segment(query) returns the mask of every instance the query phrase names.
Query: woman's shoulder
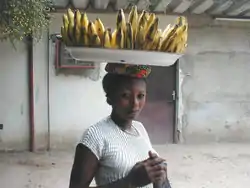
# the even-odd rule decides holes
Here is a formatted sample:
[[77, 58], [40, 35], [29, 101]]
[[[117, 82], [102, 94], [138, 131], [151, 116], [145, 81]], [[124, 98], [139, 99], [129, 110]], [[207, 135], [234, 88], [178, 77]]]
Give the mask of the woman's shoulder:
[[110, 123], [109, 118], [107, 117], [105, 118], [104, 118], [92, 125], [87, 128], [84, 132], [84, 134], [99, 134], [97, 133], [102, 132], [109, 127]]
[[101, 158], [104, 146], [104, 133], [109, 126], [109, 123], [108, 118], [105, 118], [87, 128], [84, 132], [81, 138], [79, 143], [84, 145], [90, 149], [95, 155], [99, 160]]

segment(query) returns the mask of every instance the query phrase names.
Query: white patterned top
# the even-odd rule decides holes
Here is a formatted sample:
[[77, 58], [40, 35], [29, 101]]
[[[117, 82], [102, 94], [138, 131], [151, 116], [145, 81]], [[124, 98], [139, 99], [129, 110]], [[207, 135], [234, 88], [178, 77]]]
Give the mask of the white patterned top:
[[[94, 125], [90, 126], [84, 133], [80, 142], [81, 143], [89, 148], [93, 152], [100, 162], [100, 167], [95, 175], [95, 179], [97, 186], [105, 185], [123, 178], [127, 176], [130, 171], [136, 163], [148, 158], [148, 153], [150, 150], [156, 152], [153, 149], [147, 133], [144, 127], [141, 123], [137, 121], [133, 121], [132, 126], [138, 132], [137, 136], [129, 134], [123, 131], [114, 123], [110, 117], [107, 117]], [[143, 188], [153, 188], [153, 184], [149, 184]]]

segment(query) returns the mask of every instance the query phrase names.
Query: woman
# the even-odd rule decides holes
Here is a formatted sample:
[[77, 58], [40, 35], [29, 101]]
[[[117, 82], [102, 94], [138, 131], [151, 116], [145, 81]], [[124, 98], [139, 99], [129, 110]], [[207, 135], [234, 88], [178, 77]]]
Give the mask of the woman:
[[144, 106], [146, 98], [146, 78], [150, 73], [151, 69], [147, 66], [141, 66], [118, 64], [107, 64], [105, 70], [108, 72], [103, 79], [103, 88], [106, 94], [108, 104], [112, 106], [112, 111], [111, 115], [88, 128], [83, 135], [82, 139], [76, 148], [74, 163], [72, 169], [70, 181], [70, 188], [89, 188], [92, 180], [94, 177], [98, 188], [133, 188], [138, 187], [153, 188], [170, 188], [169, 182], [167, 176], [167, 168], [164, 164], [165, 160], [159, 157], [153, 149], [146, 131], [144, 127], [140, 122], [134, 121]]

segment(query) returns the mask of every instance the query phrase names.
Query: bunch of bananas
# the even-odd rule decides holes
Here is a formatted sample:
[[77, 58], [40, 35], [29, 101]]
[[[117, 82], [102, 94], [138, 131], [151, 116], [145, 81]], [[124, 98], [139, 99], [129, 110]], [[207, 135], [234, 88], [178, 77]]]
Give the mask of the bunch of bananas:
[[143, 10], [139, 15], [136, 7], [134, 5], [129, 13], [127, 21], [126, 20], [123, 9], [120, 9], [117, 14], [116, 21], [116, 26], [113, 31], [109, 28], [105, 28], [101, 20], [98, 17], [93, 23], [89, 20], [86, 13], [81, 13], [78, 9], [74, 12], [69, 8], [63, 18], [63, 25], [61, 28], [61, 35], [64, 43], [69, 46], [75, 46], [98, 47], [117, 49], [129, 49], [146, 50], [167, 52], [174, 53], [184, 53], [187, 46], [188, 26], [186, 18], [181, 16], [177, 18], [173, 25], [169, 24], [163, 31], [158, 28], [159, 20], [156, 14], [147, 12]]
[[89, 21], [89, 20], [86, 13], [82, 13], [78, 10], [77, 9], [74, 13], [71, 9], [68, 9], [66, 14], [63, 15], [63, 25], [61, 28], [61, 36], [64, 43], [69, 46], [82, 46], [101, 47], [102, 45], [102, 40], [104, 36], [104, 31], [105, 29], [103, 24], [101, 20], [98, 18], [93, 22]]

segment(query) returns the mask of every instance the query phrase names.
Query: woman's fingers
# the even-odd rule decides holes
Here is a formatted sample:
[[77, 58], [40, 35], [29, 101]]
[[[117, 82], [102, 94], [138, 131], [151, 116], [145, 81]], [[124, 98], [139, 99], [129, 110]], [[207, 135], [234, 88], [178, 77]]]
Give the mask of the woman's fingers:
[[149, 177], [150, 179], [153, 183], [167, 179], [166, 178], [166, 172], [164, 170], [161, 170], [157, 171], [152, 171], [149, 173]]
[[154, 159], [152, 158], [158, 157], [156, 153], [153, 153], [152, 151], [149, 151], [148, 155], [149, 153], [149, 158]]
[[154, 166], [162, 163], [166, 161], [165, 160], [161, 158], [157, 157], [152, 159], [147, 160], [147, 164], [151, 166]]
[[162, 170], [166, 172], [167, 170], [167, 166], [160, 164], [158, 165], [156, 165], [151, 168], [156, 171]]

